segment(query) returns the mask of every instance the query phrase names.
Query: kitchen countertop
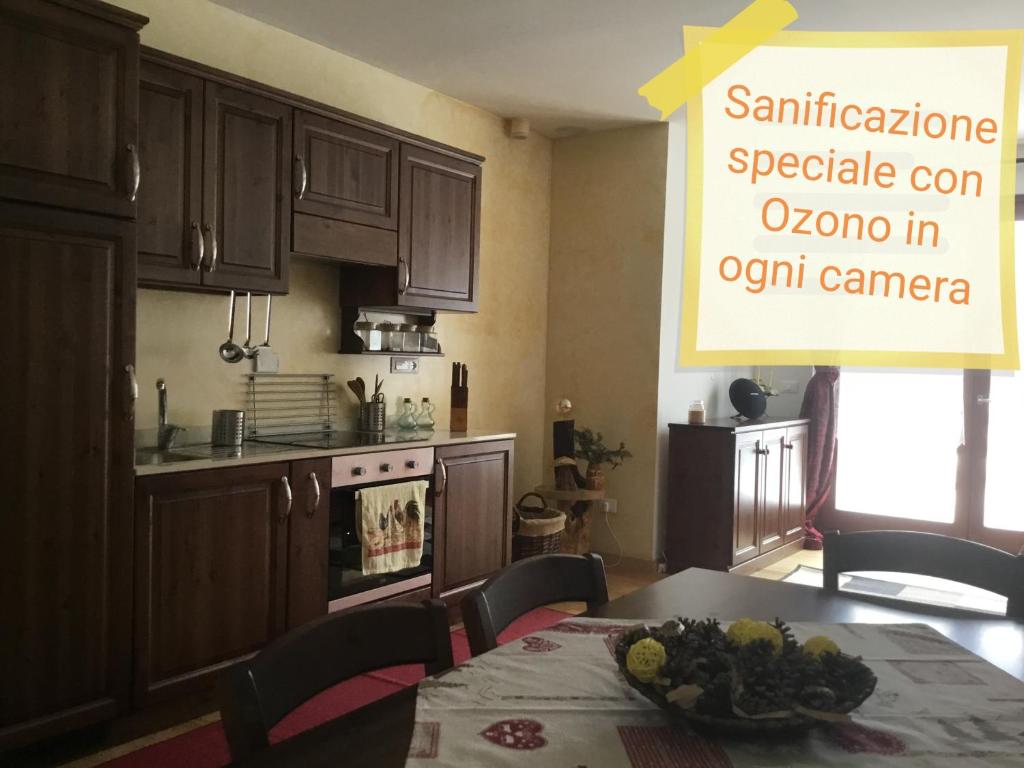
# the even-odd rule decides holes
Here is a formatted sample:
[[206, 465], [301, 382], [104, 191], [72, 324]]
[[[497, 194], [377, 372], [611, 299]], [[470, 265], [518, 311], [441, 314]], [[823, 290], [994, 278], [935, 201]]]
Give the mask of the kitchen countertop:
[[434, 447], [480, 442], [515, 439], [516, 433], [494, 433], [481, 431], [454, 432], [446, 430], [434, 430], [425, 439], [329, 449], [319, 449], [248, 441], [243, 444], [240, 455], [229, 448], [212, 449], [208, 444], [179, 446], [163, 451], [152, 448], [141, 448], [136, 451], [135, 476], [144, 476], [285, 461], [292, 461], [337, 456]]

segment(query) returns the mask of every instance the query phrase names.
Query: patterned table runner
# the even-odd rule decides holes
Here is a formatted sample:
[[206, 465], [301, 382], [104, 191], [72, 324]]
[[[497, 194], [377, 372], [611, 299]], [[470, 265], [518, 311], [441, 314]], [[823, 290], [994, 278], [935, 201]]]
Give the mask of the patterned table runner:
[[644, 622], [574, 618], [506, 645], [419, 685], [415, 730], [407, 765], [422, 768], [493, 766], [584, 768], [751, 768], [765, 766], [950, 766], [1024, 766], [1024, 684], [923, 625], [791, 624], [798, 641], [821, 634], [833, 638], [846, 653], [862, 656], [879, 678], [875, 693], [854, 713], [853, 721], [820, 726], [797, 738], [743, 741], [708, 738], [670, 721], [663, 712], [624, 682], [612, 655], [616, 637], [624, 629]]

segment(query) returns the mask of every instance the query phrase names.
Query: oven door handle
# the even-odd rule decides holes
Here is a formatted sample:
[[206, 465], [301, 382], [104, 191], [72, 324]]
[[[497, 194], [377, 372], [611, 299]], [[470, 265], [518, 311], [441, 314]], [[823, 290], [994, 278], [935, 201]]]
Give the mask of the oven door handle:
[[439, 497], [443, 495], [447, 484], [447, 469], [443, 459], [437, 458], [436, 463], [440, 470], [441, 474], [441, 481], [435, 491], [435, 496]]

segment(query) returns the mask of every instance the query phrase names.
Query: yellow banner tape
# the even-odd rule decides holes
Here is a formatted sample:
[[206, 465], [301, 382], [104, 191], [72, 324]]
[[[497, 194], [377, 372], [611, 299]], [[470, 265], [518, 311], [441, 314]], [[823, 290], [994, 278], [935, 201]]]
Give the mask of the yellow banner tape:
[[706, 85], [757, 46], [763, 43], [797, 19], [798, 13], [787, 0], [756, 0], [722, 27], [716, 30], [694, 50], [685, 54], [638, 89], [638, 93], [647, 99], [649, 104], [660, 111], [662, 120], [667, 118]]

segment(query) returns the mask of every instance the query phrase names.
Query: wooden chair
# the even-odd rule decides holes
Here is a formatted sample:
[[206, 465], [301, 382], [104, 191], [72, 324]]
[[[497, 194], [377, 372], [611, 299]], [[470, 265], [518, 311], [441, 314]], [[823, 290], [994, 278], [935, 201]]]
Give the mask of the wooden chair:
[[518, 561], [494, 576], [479, 588], [465, 597], [462, 602], [462, 615], [472, 655], [476, 656], [497, 647], [497, 635], [517, 618], [540, 606], [563, 601], [585, 601], [590, 611], [608, 601], [607, 584], [602, 557], [590, 552], [584, 555], [556, 554], [535, 556]]
[[325, 689], [359, 674], [381, 668], [410, 663], [426, 663], [427, 674], [436, 674], [452, 667], [453, 659], [446, 607], [440, 600], [430, 600], [421, 604], [395, 603], [376, 605], [328, 615], [301, 626], [276, 640], [249, 660], [233, 665], [221, 681], [221, 715], [233, 762], [268, 748], [268, 732], [280, 720], [299, 705]]
[[975, 542], [934, 534], [903, 531], [870, 531], [841, 534], [836, 532], [826, 533], [824, 539], [824, 589], [837, 593], [839, 573], [851, 571], [882, 571], [919, 574], [953, 581], [990, 591], [1008, 597], [1006, 616], [1019, 619], [1024, 618], [1024, 555], [1013, 555]]

